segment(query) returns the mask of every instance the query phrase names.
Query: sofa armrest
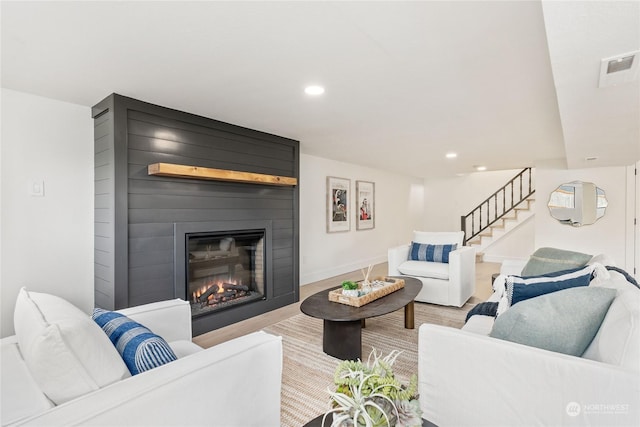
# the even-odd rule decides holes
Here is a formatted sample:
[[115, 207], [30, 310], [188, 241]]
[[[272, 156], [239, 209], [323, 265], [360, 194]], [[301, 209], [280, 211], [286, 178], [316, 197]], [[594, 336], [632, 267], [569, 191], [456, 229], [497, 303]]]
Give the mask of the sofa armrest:
[[420, 402], [425, 418], [438, 425], [474, 426], [491, 425], [561, 425], [565, 426], [602, 425], [640, 425], [640, 375], [616, 366], [543, 350], [443, 326], [424, 324], [419, 328], [419, 354], [418, 367]]
[[509, 259], [502, 261], [500, 269], [500, 274], [505, 275], [520, 275], [528, 261], [527, 259]]
[[156, 334], [162, 337], [168, 342], [179, 341], [183, 340], [187, 341], [191, 341], [192, 337], [191, 314], [190, 306], [189, 302], [179, 299], [162, 301], [119, 310], [118, 312], [138, 322], [146, 327]]
[[410, 245], [403, 245], [388, 249], [388, 275], [394, 276], [403, 275], [398, 271], [398, 266], [407, 260], [409, 253]]
[[83, 425], [144, 425], [199, 426], [207, 424], [225, 426], [280, 426], [280, 405], [282, 366], [282, 338], [261, 332], [256, 332], [221, 344], [113, 384], [58, 406], [42, 414], [23, 421], [15, 425]]

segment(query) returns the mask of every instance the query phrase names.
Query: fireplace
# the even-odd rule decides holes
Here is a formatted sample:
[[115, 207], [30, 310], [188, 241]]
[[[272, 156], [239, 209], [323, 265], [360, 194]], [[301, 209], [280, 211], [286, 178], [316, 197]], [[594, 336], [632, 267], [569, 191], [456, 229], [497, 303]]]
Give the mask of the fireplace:
[[224, 326], [244, 318], [248, 318], [265, 312], [265, 308], [274, 302], [272, 255], [272, 220], [251, 220], [247, 221], [222, 221], [174, 223], [174, 296], [190, 302], [194, 332], [198, 334]]
[[231, 232], [186, 233], [186, 279], [187, 297], [191, 304], [191, 312], [193, 317], [204, 315], [213, 311], [226, 309], [242, 304], [266, 298], [264, 278], [264, 240], [265, 230], [244, 230]]
[[[194, 308], [192, 331], [195, 336], [295, 303], [299, 300], [299, 185], [271, 185], [267, 182], [226, 179], [245, 174], [256, 179], [263, 175], [299, 179], [299, 142], [293, 140], [125, 97], [113, 93], [93, 107], [95, 171], [94, 294], [96, 307], [114, 310], [175, 298], [201, 303], [202, 290], [188, 284], [195, 280], [210, 289], [209, 281], [222, 282], [222, 289], [235, 289], [238, 301], [215, 295], [219, 303]], [[164, 162], [176, 165], [230, 172], [229, 176], [203, 177], [149, 174], [149, 167]], [[224, 248], [227, 237], [243, 250], [238, 252], [238, 263], [212, 259], [212, 252]], [[265, 231], [263, 240], [243, 241], [243, 232]], [[196, 269], [189, 262], [189, 251], [195, 252], [193, 259], [202, 258], [210, 264]], [[190, 249], [186, 234], [204, 239]], [[229, 277], [229, 271], [243, 272], [242, 284]], [[260, 253], [253, 250], [253, 246], [263, 248], [263, 266], [259, 267]], [[229, 286], [252, 286], [249, 291]]]

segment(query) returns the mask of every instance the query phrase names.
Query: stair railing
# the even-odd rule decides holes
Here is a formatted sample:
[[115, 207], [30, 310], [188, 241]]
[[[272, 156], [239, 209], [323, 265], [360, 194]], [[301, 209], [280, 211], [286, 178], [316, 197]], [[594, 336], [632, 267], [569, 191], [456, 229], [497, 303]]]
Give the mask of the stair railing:
[[532, 167], [524, 169], [517, 175], [502, 187], [481, 203], [468, 214], [461, 217], [461, 229], [464, 233], [464, 245], [509, 213], [524, 201], [532, 195], [535, 191], [532, 186]]

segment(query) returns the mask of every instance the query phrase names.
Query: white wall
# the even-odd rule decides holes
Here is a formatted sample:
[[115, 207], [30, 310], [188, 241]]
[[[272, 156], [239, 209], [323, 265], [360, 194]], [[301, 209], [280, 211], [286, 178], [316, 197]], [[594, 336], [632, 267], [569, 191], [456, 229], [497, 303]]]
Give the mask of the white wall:
[[[1, 90], [1, 195], [2, 216], [0, 226], [0, 247], [1, 333], [2, 337], [13, 334], [13, 310], [18, 290], [25, 285], [31, 290], [53, 293], [67, 299], [88, 313], [93, 307], [93, 126], [90, 108], [9, 90]], [[30, 180], [44, 180], [44, 197], [29, 197], [28, 188]]]
[[518, 174], [522, 169], [494, 171], [472, 173], [464, 176], [429, 180], [425, 181], [425, 204], [424, 229], [430, 231], [443, 231], [460, 230], [460, 217], [467, 214]]
[[640, 172], [640, 161], [635, 164], [634, 168], [629, 167], [627, 175], [628, 179], [629, 187], [635, 188], [635, 194], [636, 200], [635, 207], [631, 208], [633, 211], [633, 216], [635, 219], [635, 226], [633, 229], [633, 233], [632, 244], [627, 246], [632, 246], [634, 251], [634, 256], [631, 257], [635, 265], [635, 278], [640, 280], [640, 177], [637, 172]]
[[[422, 179], [383, 172], [379, 170], [303, 154], [300, 158], [300, 283], [305, 284], [365, 267], [374, 263], [386, 262], [388, 248], [401, 244], [410, 242], [413, 230], [422, 228], [423, 220], [422, 216], [424, 191]], [[352, 216], [351, 232], [326, 233], [326, 180], [327, 176], [351, 179], [351, 206], [354, 207], [355, 180], [359, 180], [375, 182], [375, 229], [356, 231], [354, 212]]]
[[[538, 167], [536, 173], [536, 189], [537, 201], [535, 211], [535, 247], [557, 247], [587, 253], [594, 255], [604, 253], [612, 257], [618, 266], [632, 271], [634, 266], [626, 264], [633, 257], [628, 257], [628, 240], [633, 238], [633, 219], [629, 212], [628, 205], [634, 201], [633, 189], [627, 187], [627, 167], [615, 167], [563, 170]], [[577, 180], [588, 182], [592, 182], [604, 190], [609, 204], [604, 216], [593, 224], [580, 227], [574, 227], [560, 223], [551, 216], [547, 207], [548, 197], [560, 184]]]
[[528, 219], [509, 232], [509, 234], [496, 241], [483, 250], [484, 255], [483, 259], [487, 262], [501, 262], [507, 259], [520, 259], [527, 260], [531, 254], [535, 251], [535, 216]]

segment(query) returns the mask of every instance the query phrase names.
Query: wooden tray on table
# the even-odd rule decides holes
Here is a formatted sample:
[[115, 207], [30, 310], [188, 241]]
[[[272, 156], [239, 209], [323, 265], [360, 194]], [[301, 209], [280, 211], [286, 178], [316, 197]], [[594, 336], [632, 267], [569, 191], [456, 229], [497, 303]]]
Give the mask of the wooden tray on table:
[[[373, 279], [371, 289], [373, 290], [366, 294], [358, 296], [354, 296], [344, 295], [341, 288], [333, 290], [328, 293], [328, 297], [330, 301], [352, 306], [356, 307], [360, 307], [400, 289], [405, 286], [405, 281], [402, 279], [386, 277], [381, 277]], [[361, 283], [359, 286], [359, 290], [361, 290]]]

